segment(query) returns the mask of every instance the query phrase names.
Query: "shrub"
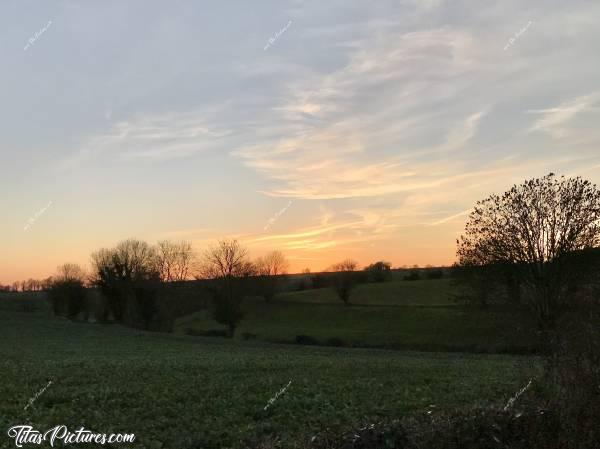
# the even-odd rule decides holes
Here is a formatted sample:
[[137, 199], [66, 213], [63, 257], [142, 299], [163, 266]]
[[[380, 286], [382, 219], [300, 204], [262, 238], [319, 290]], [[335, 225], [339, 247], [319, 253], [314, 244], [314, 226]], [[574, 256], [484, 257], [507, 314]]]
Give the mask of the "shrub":
[[409, 281], [413, 281], [420, 280], [421, 278], [419, 271], [415, 269], [410, 271], [409, 274], [404, 276], [404, 280]]
[[548, 361], [547, 375], [551, 391], [551, 407], [557, 411], [563, 432], [571, 436], [565, 443], [565, 448], [592, 447], [593, 443], [600, 447], [600, 428], [598, 424], [600, 413], [600, 313], [597, 306], [583, 307], [564, 316], [560, 323], [553, 352]]
[[319, 449], [382, 449], [386, 448], [419, 449], [423, 448], [434, 449], [562, 449], [560, 437], [560, 424], [558, 418], [550, 412], [541, 413], [534, 409], [515, 413], [511, 410], [505, 411], [493, 408], [478, 408], [465, 411], [458, 410], [447, 413], [438, 413], [430, 411], [426, 414], [394, 420], [390, 422], [369, 424], [341, 436], [327, 434], [321, 435], [312, 446]]
[[318, 340], [312, 337], [305, 335], [297, 335], [295, 339], [295, 343], [302, 345], [317, 345], [319, 344]]

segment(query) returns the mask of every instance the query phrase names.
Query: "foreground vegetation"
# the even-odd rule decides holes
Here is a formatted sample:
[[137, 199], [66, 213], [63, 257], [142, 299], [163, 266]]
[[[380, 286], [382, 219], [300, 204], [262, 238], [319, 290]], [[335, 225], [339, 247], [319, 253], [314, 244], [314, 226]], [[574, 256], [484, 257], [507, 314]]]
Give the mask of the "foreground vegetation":
[[[15, 312], [4, 312], [0, 317], [0, 340], [3, 380], [0, 386], [2, 401], [1, 425], [5, 428], [28, 421], [37, 428], [49, 428], [59, 423], [74, 427], [83, 425], [94, 430], [132, 432], [138, 437], [137, 447], [240, 447], [243, 441], [263, 441], [279, 439], [288, 447], [309, 441], [314, 435], [347, 431], [369, 422], [376, 422], [431, 409], [441, 410], [489, 403], [502, 404], [532, 375], [531, 359], [515, 356], [418, 353], [273, 345], [224, 339], [209, 339], [144, 332], [115, 325], [93, 325]], [[53, 383], [26, 412], [22, 408], [50, 379]], [[291, 380], [291, 385], [267, 411], [262, 410], [268, 401]]]

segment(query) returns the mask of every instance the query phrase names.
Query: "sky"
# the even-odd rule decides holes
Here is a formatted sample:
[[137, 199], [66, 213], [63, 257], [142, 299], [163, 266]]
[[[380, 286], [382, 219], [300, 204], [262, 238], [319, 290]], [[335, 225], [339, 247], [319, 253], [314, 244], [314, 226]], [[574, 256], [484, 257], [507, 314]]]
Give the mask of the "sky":
[[319, 271], [342, 259], [353, 258], [363, 265], [385, 259], [395, 265], [450, 265], [455, 259], [456, 241], [475, 202], [529, 178], [553, 172], [600, 182], [600, 2], [593, 0], [556, 1], [544, 0], [490, 2], [453, 0], [205, 1], [106, 0], [101, 2], [4, 0], [0, 5], [0, 209], [0, 283], [50, 276], [59, 264], [70, 262], [88, 266], [91, 252], [132, 236], [153, 243], [161, 239], [190, 240], [200, 254], [221, 238], [238, 238], [254, 258], [270, 250], [281, 250], [291, 262], [291, 271]]

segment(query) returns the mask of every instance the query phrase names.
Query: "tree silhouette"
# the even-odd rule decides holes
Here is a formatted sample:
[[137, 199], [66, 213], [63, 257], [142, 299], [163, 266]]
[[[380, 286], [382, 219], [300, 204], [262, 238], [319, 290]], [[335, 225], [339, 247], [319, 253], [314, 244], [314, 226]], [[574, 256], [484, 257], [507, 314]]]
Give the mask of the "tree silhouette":
[[273, 251], [259, 258], [255, 262], [255, 266], [259, 293], [264, 297], [266, 302], [271, 302], [280, 289], [283, 275], [287, 274], [289, 263], [281, 251]]
[[467, 222], [464, 235], [457, 241], [459, 264], [465, 266], [508, 265], [512, 267], [525, 291], [523, 296], [534, 312], [540, 327], [544, 329], [553, 329], [556, 324], [557, 315], [567, 302], [569, 287], [577, 283], [572, 280], [581, 275], [580, 264], [572, 263], [575, 253], [598, 246], [600, 242], [600, 193], [595, 185], [579, 177], [573, 178], [557, 177], [552, 173], [541, 178], [536, 178], [514, 186], [502, 195], [493, 195], [477, 203]]
[[343, 261], [335, 264], [328, 270], [334, 272], [332, 280], [334, 289], [345, 305], [350, 305], [350, 295], [352, 290], [357, 284], [359, 280], [359, 275], [355, 272], [358, 268], [358, 264], [355, 260], [347, 259]]
[[233, 337], [236, 329], [243, 317], [241, 306], [244, 295], [244, 289], [250, 276], [256, 272], [253, 265], [248, 259], [246, 249], [241, 246], [237, 240], [225, 240], [218, 241], [218, 245], [206, 251], [200, 273], [197, 278], [206, 279], [210, 281], [208, 288], [213, 298], [213, 317], [218, 322], [228, 326], [229, 336]]

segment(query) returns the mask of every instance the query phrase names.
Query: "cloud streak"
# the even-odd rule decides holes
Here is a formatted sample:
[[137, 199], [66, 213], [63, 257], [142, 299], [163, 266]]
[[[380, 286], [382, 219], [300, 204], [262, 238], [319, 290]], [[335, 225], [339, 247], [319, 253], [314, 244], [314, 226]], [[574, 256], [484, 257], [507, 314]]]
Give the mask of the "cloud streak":
[[530, 128], [530, 132], [538, 131], [546, 133], [556, 139], [560, 139], [570, 136], [571, 132], [569, 125], [577, 116], [584, 112], [594, 110], [600, 109], [595, 106], [600, 100], [600, 92], [596, 92], [591, 94], [578, 97], [572, 100], [563, 102], [555, 108], [541, 109], [530, 109], [525, 112], [532, 114], [541, 114], [542, 116]]

